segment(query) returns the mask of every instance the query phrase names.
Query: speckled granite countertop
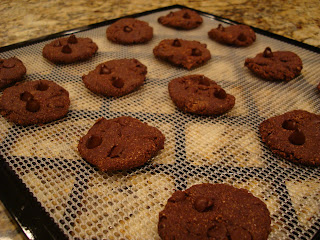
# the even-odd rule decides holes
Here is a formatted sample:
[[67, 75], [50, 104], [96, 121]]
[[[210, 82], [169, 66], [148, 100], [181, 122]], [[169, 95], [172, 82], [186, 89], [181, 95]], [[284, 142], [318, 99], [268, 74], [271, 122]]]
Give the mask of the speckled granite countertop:
[[[319, 0], [290, 0], [286, 1], [280, 0], [263, 1], [257, 0], [227, 0], [221, 1], [197, 0], [181, 1], [167, 0], [155, 1], [133, 0], [97, 0], [93, 1], [83, 0], [73, 0], [69, 1], [61, 0], [21, 0], [17, 1], [6, 0], [2, 0], [0, 4], [0, 13], [2, 17], [0, 24], [0, 47], [51, 34], [127, 15], [146, 11], [176, 4], [181, 4], [202, 11], [210, 13], [243, 23], [287, 37], [313, 46], [320, 47], [320, 15]], [[0, 240], [17, 239], [24, 239], [24, 236], [15, 224], [0, 201]]]

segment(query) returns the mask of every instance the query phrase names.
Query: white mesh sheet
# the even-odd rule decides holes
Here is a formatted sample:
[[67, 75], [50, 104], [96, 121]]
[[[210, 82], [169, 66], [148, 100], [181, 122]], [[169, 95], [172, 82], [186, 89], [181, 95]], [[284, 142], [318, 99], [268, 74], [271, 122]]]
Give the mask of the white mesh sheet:
[[[76, 64], [55, 66], [42, 58], [41, 52], [45, 42], [1, 53], [2, 57], [18, 56], [27, 66], [27, 80], [47, 79], [57, 82], [69, 91], [71, 99], [70, 113], [65, 118], [45, 125], [24, 127], [14, 125], [0, 117], [0, 150], [4, 158], [58, 225], [70, 239], [159, 239], [157, 232], [158, 213], [162, 210], [167, 200], [176, 189], [182, 190], [197, 183], [226, 183], [247, 189], [267, 204], [272, 220], [272, 230], [269, 239], [311, 239], [320, 228], [320, 173], [319, 168], [297, 166], [273, 155], [260, 140], [257, 129], [261, 121], [269, 117], [295, 109], [302, 109], [319, 114], [320, 98], [316, 90], [320, 74], [320, 61], [319, 54], [258, 34], [256, 42], [251, 46], [244, 48], [235, 48], [221, 45], [210, 40], [207, 35], [208, 31], [221, 23], [203, 14], [204, 23], [197, 29], [190, 31], [178, 31], [164, 27], [157, 23], [157, 18], [169, 12], [163, 11], [138, 18], [148, 22], [154, 29], [154, 38], [148, 44], [132, 46], [123, 46], [109, 42], [105, 35], [106, 26], [78, 33], [77, 37], [90, 37], [99, 45], [99, 51], [91, 60]], [[77, 142], [99, 117], [113, 118], [124, 115], [132, 116], [160, 129], [166, 137], [165, 148], [154, 158], [142, 167], [125, 172], [105, 173], [99, 171], [83, 160], [77, 152]], [[236, 97], [236, 104], [233, 110], [219, 117], [205, 117], [183, 114], [175, 108], [168, 94], [167, 85], [170, 80], [188, 74], [203, 74], [215, 81]], [[92, 93], [84, 87], [81, 77], [101, 62], [122, 58], [136, 58], [148, 67], [147, 81], [138, 91], [117, 99], [98, 96]], [[243, 65], [246, 57], [253, 57], [268, 46], [274, 51], [287, 50], [295, 52], [302, 58], [303, 66], [302, 74], [288, 83], [274, 83], [261, 80], [249, 72]], [[206, 43], [212, 55], [212, 59], [205, 65], [190, 71], [177, 68], [156, 59], [151, 51], [163, 39], [176, 37]]]

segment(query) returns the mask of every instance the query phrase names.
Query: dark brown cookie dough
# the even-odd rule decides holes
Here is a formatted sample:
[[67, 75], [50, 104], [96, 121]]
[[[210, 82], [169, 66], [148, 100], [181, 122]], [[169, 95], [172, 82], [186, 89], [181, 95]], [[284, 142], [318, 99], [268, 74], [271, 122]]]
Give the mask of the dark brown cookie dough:
[[66, 90], [54, 82], [46, 80], [39, 80], [23, 83], [18, 83], [14, 86], [8, 88], [4, 90], [0, 103], [0, 113], [10, 121], [22, 125], [28, 125], [46, 123], [62, 118], [68, 113], [70, 103], [69, 94]]
[[124, 18], [117, 21], [108, 27], [106, 31], [107, 38], [111, 41], [116, 43], [123, 44], [134, 44], [145, 43], [149, 41], [153, 38], [153, 28], [149, 26], [147, 22], [139, 20], [132, 18]]
[[295, 110], [278, 116], [273, 117], [262, 122], [259, 127], [262, 140], [271, 150], [271, 151], [292, 162], [310, 166], [320, 166], [320, 116], [303, 110]]
[[15, 83], [16, 82], [21, 81], [26, 73], [26, 68], [22, 62], [22, 61], [15, 57], [10, 57], [12, 58], [4, 59], [0, 59], [0, 89], [5, 88]]
[[184, 9], [173, 12], [171, 12], [165, 16], [162, 16], [158, 18], [158, 22], [163, 25], [169, 27], [171, 27], [177, 29], [182, 29], [187, 30], [196, 28], [202, 24], [203, 20], [201, 16], [196, 12], [188, 9]]
[[236, 46], [241, 47], [247, 46], [252, 44], [256, 39], [256, 37], [255, 33], [249, 26], [240, 24], [238, 25], [232, 25], [226, 28], [219, 24], [217, 28], [213, 29], [208, 32], [208, 35], [211, 39], [223, 44]]
[[157, 153], [161, 149], [163, 149], [165, 137], [157, 128], [149, 126], [134, 118], [125, 116], [107, 120], [104, 118], [99, 119], [91, 128], [86, 135], [81, 138], [78, 147], [78, 149], [82, 157], [90, 163], [98, 167], [102, 171], [106, 171], [123, 170], [141, 166]]
[[172, 64], [177, 66], [186, 68], [189, 70], [192, 68], [198, 67], [206, 62], [211, 59], [211, 55], [209, 50], [207, 49], [207, 45], [201, 43], [197, 41], [191, 41], [180, 39], [165, 39], [160, 42], [153, 50], [154, 55], [158, 58], [166, 61]]
[[226, 93], [217, 83], [208, 78], [203, 75], [189, 75], [187, 76], [181, 77], [174, 79], [170, 81], [168, 87], [170, 96], [172, 100], [178, 108], [184, 112], [186, 112], [203, 115], [219, 115], [224, 113], [232, 109], [235, 104], [235, 97], [231, 95]]
[[86, 60], [92, 57], [98, 50], [98, 46], [89, 38], [78, 38], [74, 35], [71, 35], [68, 37], [57, 39], [44, 46], [42, 53], [45, 58], [54, 63], [61, 63], [65, 64], [77, 62]]
[[199, 239], [197, 240], [208, 239], [238, 239], [263, 240], [267, 239], [270, 231], [271, 218], [265, 203], [244, 189], [238, 189], [226, 184], [211, 184], [210, 183], [195, 185], [184, 191], [176, 191], [168, 201], [164, 209], [159, 215], [158, 232], [161, 239], [190, 240]]
[[140, 86], [143, 85], [147, 72], [147, 67], [137, 60], [135, 59], [118, 59], [105, 62], [100, 64], [92, 71], [82, 77], [82, 79], [86, 87], [93, 92], [99, 94], [106, 96], [110, 96], [119, 97], [134, 91]]
[[282, 51], [272, 52], [268, 46], [263, 53], [257, 54], [255, 58], [247, 58], [244, 65], [254, 73], [264, 79], [274, 81], [287, 81], [291, 80], [300, 74], [303, 67], [302, 62], [299, 56], [292, 52], [288, 51]]

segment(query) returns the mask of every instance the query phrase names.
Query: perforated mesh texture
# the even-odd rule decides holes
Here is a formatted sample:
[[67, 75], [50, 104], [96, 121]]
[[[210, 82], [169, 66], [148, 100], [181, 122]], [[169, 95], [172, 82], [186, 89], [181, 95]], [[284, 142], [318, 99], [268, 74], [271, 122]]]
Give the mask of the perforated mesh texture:
[[[159, 239], [157, 232], [158, 214], [163, 208], [167, 200], [176, 189], [183, 190], [197, 183], [225, 183], [247, 189], [267, 204], [272, 218], [270, 239], [311, 239], [320, 228], [320, 168], [304, 167], [292, 164], [274, 155], [260, 140], [257, 126], [266, 118], [295, 109], [302, 109], [319, 114], [320, 104], [320, 97], [316, 89], [320, 74], [319, 54], [258, 34], [256, 42], [251, 46], [244, 48], [233, 48], [216, 43], [208, 38], [207, 32], [221, 23], [208, 16], [203, 15], [204, 21], [203, 26], [191, 31], [177, 31], [157, 24], [157, 18], [169, 12], [163, 11], [138, 18], [148, 22], [154, 29], [154, 38], [148, 44], [132, 46], [123, 46], [109, 42], [105, 35], [106, 27], [101, 27], [76, 34], [77, 37], [91, 37], [99, 46], [98, 52], [91, 60], [76, 64], [55, 66], [42, 58], [41, 51], [47, 41], [2, 53], [2, 57], [16, 56], [26, 64], [28, 74], [26, 81], [42, 79], [52, 80], [66, 88], [70, 92], [71, 102], [69, 114], [63, 119], [40, 126], [21, 127], [7, 122], [4, 118], [0, 118], [1, 155], [67, 236], [71, 239]], [[145, 165], [139, 168], [124, 172], [102, 173], [82, 159], [77, 151], [78, 141], [88, 130], [99, 117], [112, 118], [123, 115], [132, 116], [160, 129], [166, 137], [165, 148]], [[227, 91], [235, 95], [236, 104], [233, 110], [219, 117], [204, 117], [185, 114], [176, 109], [169, 97], [167, 85], [170, 80], [188, 74], [203, 74], [217, 82]], [[117, 99], [98, 96], [87, 90], [82, 82], [81, 77], [101, 62], [122, 58], [136, 58], [148, 67], [147, 81], [138, 91]], [[283, 50], [293, 51], [301, 57], [303, 64], [302, 74], [288, 83], [275, 83], [262, 80], [252, 74], [243, 66], [245, 58], [252, 57], [264, 50], [267, 45], [274, 51]], [[190, 71], [174, 67], [155, 58], [152, 49], [163, 39], [176, 37], [207, 43], [213, 58], [205, 65]]]

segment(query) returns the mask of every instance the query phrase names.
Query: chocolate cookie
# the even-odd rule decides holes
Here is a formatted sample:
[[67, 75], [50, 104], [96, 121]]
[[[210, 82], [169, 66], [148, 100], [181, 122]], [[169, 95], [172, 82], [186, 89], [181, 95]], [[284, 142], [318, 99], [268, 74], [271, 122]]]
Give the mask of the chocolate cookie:
[[134, 44], [145, 43], [151, 40], [153, 36], [153, 28], [149, 26], [150, 25], [146, 22], [132, 18], [124, 18], [117, 21], [108, 27], [106, 31], [107, 38], [111, 41], [116, 43], [123, 44]]
[[86, 87], [93, 92], [99, 94], [106, 96], [110, 96], [119, 97], [134, 91], [140, 86], [143, 85], [147, 72], [147, 67], [137, 60], [135, 59], [119, 59], [105, 62], [100, 64], [92, 71], [82, 77], [82, 79]]
[[70, 35], [69, 37], [62, 38], [55, 40], [44, 46], [42, 53], [45, 58], [54, 63], [62, 63], [66, 64], [86, 60], [92, 57], [98, 50], [98, 46], [89, 38], [78, 38], [74, 35]]
[[0, 59], [0, 89], [5, 88], [16, 82], [21, 81], [26, 73], [26, 68], [22, 62], [22, 61], [15, 57], [10, 57], [12, 58], [4, 59]]
[[156, 57], [169, 62], [170, 63], [177, 66], [186, 68], [189, 70], [192, 68], [197, 67], [201, 65], [211, 59], [210, 51], [206, 47], [208, 46], [205, 44], [203, 44], [197, 41], [191, 41], [179, 39], [165, 39], [160, 42], [153, 50], [153, 52]]
[[196, 28], [202, 24], [203, 20], [201, 16], [196, 12], [188, 9], [183, 9], [173, 12], [171, 12], [165, 16], [162, 16], [158, 18], [158, 22], [163, 25], [177, 29], [183, 29], [187, 30]]
[[168, 87], [170, 96], [172, 100], [179, 109], [185, 112], [193, 113], [203, 115], [217, 115], [222, 114], [232, 109], [235, 104], [235, 96], [228, 94], [215, 82], [208, 78], [203, 75], [190, 75], [186, 76], [177, 78], [170, 81]]
[[257, 54], [255, 58], [247, 58], [244, 65], [249, 68], [252, 72], [261, 77], [268, 80], [275, 81], [288, 81], [294, 78], [299, 75], [303, 67], [302, 62], [299, 56], [292, 52], [288, 51], [282, 51], [272, 52], [268, 46], [263, 53]]
[[141, 166], [157, 153], [161, 149], [163, 149], [165, 137], [157, 128], [149, 126], [134, 118], [125, 116], [107, 120], [104, 118], [99, 119], [91, 128], [86, 135], [81, 138], [78, 147], [78, 149], [82, 157], [90, 163], [98, 167], [102, 171], [106, 171], [123, 170]]
[[295, 110], [281, 115], [270, 118], [262, 122], [259, 127], [260, 132], [263, 142], [270, 148], [272, 152], [292, 162], [310, 166], [320, 166], [320, 149], [319, 145], [320, 141], [320, 116], [303, 110]]
[[265, 203], [244, 189], [238, 189], [226, 184], [211, 184], [208, 183], [195, 185], [184, 191], [176, 191], [169, 199], [163, 211], [159, 213], [158, 232], [162, 239], [189, 240], [198, 239], [249, 239], [253, 240], [258, 239], [260, 240], [267, 239], [270, 231], [271, 218]]
[[256, 39], [256, 37], [255, 33], [249, 26], [240, 24], [238, 25], [232, 25], [226, 28], [219, 24], [217, 28], [213, 29], [208, 32], [208, 35], [211, 39], [223, 44], [236, 46], [241, 47], [251, 45]]
[[0, 113], [10, 121], [22, 125], [28, 125], [45, 123], [50, 122], [63, 117], [68, 113], [69, 105], [70, 105], [69, 94], [66, 90], [54, 82], [46, 80], [38, 80], [22, 83], [18, 83], [15, 85], [4, 90], [0, 103]]

